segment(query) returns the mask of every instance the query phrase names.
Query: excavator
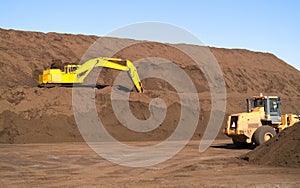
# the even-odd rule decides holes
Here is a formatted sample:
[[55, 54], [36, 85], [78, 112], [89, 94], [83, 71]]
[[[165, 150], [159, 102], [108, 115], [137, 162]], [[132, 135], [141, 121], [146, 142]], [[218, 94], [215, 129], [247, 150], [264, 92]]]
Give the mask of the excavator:
[[232, 138], [233, 143], [238, 146], [255, 145], [260, 145], [266, 142], [277, 134], [285, 129], [294, 125], [300, 121], [300, 116], [293, 114], [282, 114], [281, 107], [281, 98], [278, 96], [264, 96], [262, 93], [258, 96], [254, 96], [246, 100], [247, 102], [247, 112], [243, 113], [232, 114], [228, 118], [227, 124], [224, 132], [228, 137]]
[[138, 74], [136, 68], [133, 63], [129, 60], [118, 58], [98, 57], [100, 58], [95, 58], [91, 59], [80, 65], [69, 64], [64, 66], [64, 70], [59, 69], [57, 68], [44, 70], [42, 75], [39, 75], [39, 87], [45, 87], [58, 85], [65, 86], [70, 85], [74, 85], [83, 84], [84, 80], [92, 70], [96, 67], [102, 67], [109, 68], [122, 71], [127, 71], [134, 85], [137, 92], [141, 93], [143, 92], [143, 88]]

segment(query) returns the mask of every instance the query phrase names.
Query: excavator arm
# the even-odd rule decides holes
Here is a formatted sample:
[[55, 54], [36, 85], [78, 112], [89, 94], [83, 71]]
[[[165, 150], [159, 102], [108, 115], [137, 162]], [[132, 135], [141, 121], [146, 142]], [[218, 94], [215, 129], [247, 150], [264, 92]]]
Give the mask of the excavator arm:
[[93, 68], [98, 67], [104, 67], [128, 72], [131, 79], [136, 89], [139, 93], [142, 93], [143, 91], [142, 85], [138, 74], [136, 68], [131, 61], [118, 58], [95, 58], [89, 60], [84, 63], [77, 69], [75, 73], [76, 75], [76, 82], [82, 83], [84, 80], [92, 70]]

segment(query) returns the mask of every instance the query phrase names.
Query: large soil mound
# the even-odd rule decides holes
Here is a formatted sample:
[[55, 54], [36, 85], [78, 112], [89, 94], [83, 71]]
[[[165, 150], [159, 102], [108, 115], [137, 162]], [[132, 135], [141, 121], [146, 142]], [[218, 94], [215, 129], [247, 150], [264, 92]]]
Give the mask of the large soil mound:
[[300, 122], [291, 127], [286, 129], [264, 144], [260, 146], [254, 150], [241, 157], [243, 159], [248, 161], [253, 164], [268, 165], [276, 166], [293, 167], [300, 168]]
[[[38, 76], [43, 70], [52, 66], [60, 67], [65, 63], [79, 63], [85, 52], [99, 37], [95, 36], [32, 32], [0, 29], [0, 143], [60, 142], [67, 141], [81, 141], [82, 139], [76, 126], [72, 110], [72, 88], [56, 88], [46, 89], [37, 87]], [[237, 113], [245, 110], [245, 98], [262, 92], [267, 95], [280, 95], [283, 99], [283, 112], [300, 114], [299, 108], [300, 102], [300, 72], [272, 54], [238, 49], [229, 49], [209, 48], [218, 61], [223, 72], [227, 91], [227, 99], [226, 114]], [[133, 141], [146, 140], [162, 140], [168, 137], [176, 128], [181, 110], [178, 101], [178, 96], [171, 85], [159, 79], [146, 79], [142, 81], [145, 89], [145, 94], [130, 93], [130, 108], [135, 116], [143, 121], [149, 117], [149, 102], [152, 98], [159, 97], [165, 100], [168, 111], [165, 121], [155, 130], [145, 133], [139, 133], [132, 131], [121, 125], [113, 113], [110, 101], [110, 95], [114, 79], [120, 71], [103, 70], [97, 81], [101, 85], [109, 85], [103, 89], [96, 90], [96, 105], [99, 115], [105, 123], [108, 131], [119, 140]], [[134, 45], [119, 52], [115, 56], [135, 61], [145, 57], [161, 57], [174, 62], [190, 76], [196, 87], [200, 100], [201, 112], [198, 125], [193, 138], [197, 139], [201, 138], [210, 116], [211, 103], [209, 86], [201, 70], [196, 67], [186, 55], [173, 48], [169, 48], [166, 44], [154, 42], [143, 42], [138, 45]], [[104, 42], [106, 51], [110, 51], [116, 46], [121, 45], [130, 39], [102, 38]], [[196, 53], [202, 47], [193, 45], [179, 44], [188, 48], [191, 53]], [[149, 68], [155, 68], [155, 61], [153, 66], [149, 64]], [[224, 137], [221, 129], [219, 137]]]

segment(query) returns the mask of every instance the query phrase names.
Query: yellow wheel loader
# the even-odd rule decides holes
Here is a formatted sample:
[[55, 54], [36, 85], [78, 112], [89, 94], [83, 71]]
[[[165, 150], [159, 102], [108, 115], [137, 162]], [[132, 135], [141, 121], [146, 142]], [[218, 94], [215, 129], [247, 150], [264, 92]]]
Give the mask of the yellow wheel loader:
[[102, 67], [114, 69], [128, 72], [131, 79], [136, 89], [139, 93], [143, 93], [143, 88], [138, 74], [136, 68], [131, 61], [118, 58], [109, 58], [101, 57], [99, 58], [95, 58], [87, 61], [81, 65], [72, 65], [74, 64], [65, 65], [63, 71], [59, 69], [52, 69], [44, 70], [42, 75], [39, 75], [39, 85], [40, 87], [60, 85], [64, 85], [83, 84], [84, 80], [92, 70], [93, 68], [98, 67]]
[[263, 96], [262, 94], [259, 96], [254, 96], [247, 100], [247, 112], [243, 113], [233, 114], [228, 117], [227, 124], [224, 131], [227, 136], [231, 137], [234, 144], [239, 145], [251, 144], [260, 145], [267, 141], [286, 128], [292, 126], [296, 123], [300, 121], [300, 116], [293, 114], [282, 114], [280, 106], [281, 106], [281, 101], [280, 97], [276, 96]]

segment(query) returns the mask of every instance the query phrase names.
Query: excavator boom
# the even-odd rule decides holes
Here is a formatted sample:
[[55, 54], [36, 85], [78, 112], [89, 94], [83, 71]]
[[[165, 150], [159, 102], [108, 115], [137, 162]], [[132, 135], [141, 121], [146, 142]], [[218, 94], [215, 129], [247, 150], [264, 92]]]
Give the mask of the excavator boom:
[[81, 65], [66, 65], [63, 72], [59, 69], [54, 69], [44, 70], [42, 75], [39, 76], [39, 85], [42, 86], [54, 84], [80, 84], [84, 82], [84, 80], [95, 67], [103, 67], [128, 72], [131, 79], [136, 89], [140, 93], [144, 92], [143, 91], [142, 85], [138, 74], [136, 68], [131, 61], [118, 58], [109, 58], [101, 57], [99, 58], [94, 58], [87, 61]]

